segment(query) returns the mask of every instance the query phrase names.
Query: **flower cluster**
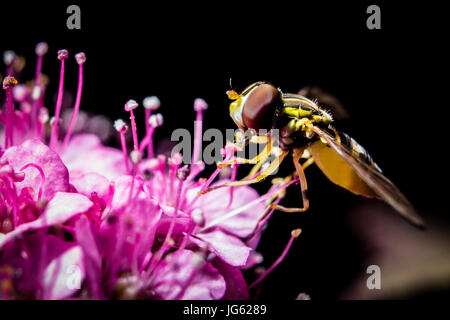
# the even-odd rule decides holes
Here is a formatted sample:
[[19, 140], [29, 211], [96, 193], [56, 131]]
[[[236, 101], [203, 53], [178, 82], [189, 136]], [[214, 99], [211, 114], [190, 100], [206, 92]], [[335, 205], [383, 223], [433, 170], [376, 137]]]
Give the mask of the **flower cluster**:
[[[256, 250], [263, 227], [273, 212], [267, 204], [280, 201], [286, 186], [298, 181], [277, 181], [266, 194], [260, 195], [248, 186], [220, 189], [200, 196], [219, 175], [220, 184], [236, 179], [237, 164], [228, 175], [220, 174], [220, 167], [207, 179], [198, 177], [206, 167], [199, 159], [201, 144], [203, 112], [208, 106], [203, 99], [195, 99], [194, 106], [197, 116], [194, 149], [191, 166], [183, 165], [181, 154], [176, 153], [169, 157], [154, 154], [153, 132], [163, 124], [163, 116], [155, 111], [161, 106], [158, 97], [147, 97], [142, 101], [145, 112], [145, 137], [139, 140], [135, 113], [139, 103], [129, 99], [123, 110], [130, 115], [130, 124], [120, 119], [113, 123], [121, 142], [121, 150], [103, 145], [98, 136], [86, 133], [73, 134], [80, 108], [83, 85], [83, 66], [86, 61], [85, 53], [75, 54], [79, 77], [75, 102], [69, 123], [64, 125], [61, 117], [64, 88], [65, 63], [69, 56], [68, 50], [60, 50], [57, 55], [61, 65], [59, 87], [53, 118], [44, 105], [45, 79], [41, 72], [43, 59], [49, 49], [44, 42], [36, 46], [37, 62], [35, 79], [29, 85], [19, 84], [16, 79], [20, 78], [20, 58], [11, 51], [4, 52], [6, 71], [3, 83], [5, 97], [0, 116], [0, 255], [0, 298], [7, 299], [216, 299], [249, 299], [249, 290], [259, 283], [283, 260], [299, 230], [293, 232], [280, 258], [248, 286], [242, 272], [262, 262], [262, 257]], [[227, 147], [222, 152], [226, 159], [234, 158], [235, 149]], [[132, 146], [129, 151], [126, 136], [131, 130]]]

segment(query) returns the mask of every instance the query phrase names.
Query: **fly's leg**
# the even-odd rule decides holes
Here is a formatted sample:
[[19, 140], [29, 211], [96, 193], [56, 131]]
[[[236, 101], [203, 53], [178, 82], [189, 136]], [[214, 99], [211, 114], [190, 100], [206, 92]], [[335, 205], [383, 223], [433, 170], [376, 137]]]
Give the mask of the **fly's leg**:
[[259, 182], [274, 173], [288, 153], [288, 151], [282, 150], [278, 148], [277, 147], [278, 153], [276, 159], [264, 170], [261, 172], [255, 177], [253, 179], [247, 180], [236, 181], [225, 184], [212, 188], [206, 190], [200, 193], [200, 194], [204, 194], [213, 190], [224, 187], [229, 187], [247, 185]]
[[313, 157], [308, 158], [304, 163], [303, 161], [303, 164], [301, 166], [303, 170], [304, 170], [314, 163], [315, 162]]
[[241, 132], [240, 130], [236, 132], [234, 139], [235, 143], [228, 143], [236, 147], [236, 149], [240, 151], [243, 150], [248, 143], [262, 144], [266, 143], [270, 143], [271, 139], [271, 135], [259, 135], [254, 131], [250, 131], [250, 133], [249, 134]]
[[295, 166], [299, 179], [301, 192], [302, 196], [303, 206], [302, 208], [287, 208], [283, 206], [276, 204], [272, 204], [271, 207], [284, 212], [292, 213], [303, 212], [309, 209], [309, 200], [307, 194], [307, 190], [308, 190], [306, 178], [303, 169], [301, 164], [300, 166], [299, 160], [303, 153], [304, 149], [294, 149], [293, 154], [293, 162]]
[[[268, 137], [266, 146], [261, 153], [260, 153], [251, 159], [247, 159], [239, 157], [232, 159], [224, 161], [217, 163], [218, 167], [223, 167], [228, 166], [234, 164], [255, 164], [259, 163], [262, 159], [268, 159], [266, 158], [270, 155], [272, 148], [272, 142], [269, 137]], [[265, 139], [265, 136], [261, 137]]]

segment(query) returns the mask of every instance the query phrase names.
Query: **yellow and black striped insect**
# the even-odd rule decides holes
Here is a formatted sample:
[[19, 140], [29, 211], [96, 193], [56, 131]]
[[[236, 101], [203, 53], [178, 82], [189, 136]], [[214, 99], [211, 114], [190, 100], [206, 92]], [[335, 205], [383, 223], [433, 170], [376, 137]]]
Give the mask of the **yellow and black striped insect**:
[[[225, 166], [237, 163], [250, 163], [256, 165], [247, 178], [220, 186], [236, 186], [255, 183], [264, 179], [273, 173], [287, 155], [291, 154], [299, 179], [302, 192], [303, 208], [287, 208], [277, 204], [272, 204], [276, 209], [287, 212], [303, 212], [309, 208], [309, 201], [307, 197], [307, 184], [304, 172], [305, 168], [315, 162], [330, 181], [356, 194], [368, 197], [382, 199], [390, 205], [404, 218], [416, 226], [423, 227], [424, 223], [409, 201], [391, 181], [384, 176], [381, 170], [365, 149], [352, 138], [346, 134], [338, 131], [333, 127], [334, 120], [330, 113], [322, 108], [315, 102], [300, 94], [286, 94], [268, 82], [257, 82], [250, 85], [239, 94], [233, 90], [227, 91], [228, 96], [232, 101], [230, 105], [230, 115], [238, 127], [243, 130], [251, 129], [255, 134], [243, 141], [236, 143], [239, 148], [244, 144], [251, 142], [258, 143], [266, 143], [264, 150], [252, 159], [236, 158], [220, 163], [219, 166]], [[279, 129], [280, 133], [277, 142], [279, 147], [275, 146], [270, 134], [259, 134], [262, 129], [266, 130]], [[275, 156], [277, 161], [273, 161], [263, 170], [258, 171], [270, 156]], [[303, 164], [299, 162], [301, 158], [308, 158]]]

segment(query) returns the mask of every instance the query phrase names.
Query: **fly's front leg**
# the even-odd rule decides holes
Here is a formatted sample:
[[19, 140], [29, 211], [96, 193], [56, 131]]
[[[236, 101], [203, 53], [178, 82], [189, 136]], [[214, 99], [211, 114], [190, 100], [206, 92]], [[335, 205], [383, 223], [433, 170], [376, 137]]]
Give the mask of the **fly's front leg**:
[[263, 136], [259, 137], [266, 140], [267, 144], [263, 151], [251, 159], [247, 159], [239, 157], [237, 157], [233, 159], [223, 161], [218, 163], [218, 167], [223, 167], [234, 164], [256, 164], [263, 160], [268, 159], [266, 158], [270, 155], [272, 148], [272, 141], [269, 137]]
[[229, 187], [247, 185], [259, 182], [274, 173], [288, 153], [288, 151], [283, 150], [276, 148], [278, 152], [274, 161], [270, 163], [270, 165], [256, 176], [252, 179], [248, 180], [244, 180], [227, 183], [213, 188], [207, 189], [199, 194], [203, 194], [219, 188], [225, 187]]
[[246, 132], [241, 131], [243, 130], [238, 130], [235, 134], [234, 139], [235, 143], [232, 143], [239, 151], [243, 150], [248, 143], [262, 144], [266, 143], [270, 143], [271, 139], [271, 138], [270, 134], [262, 135], [258, 135], [255, 130], [250, 129]]

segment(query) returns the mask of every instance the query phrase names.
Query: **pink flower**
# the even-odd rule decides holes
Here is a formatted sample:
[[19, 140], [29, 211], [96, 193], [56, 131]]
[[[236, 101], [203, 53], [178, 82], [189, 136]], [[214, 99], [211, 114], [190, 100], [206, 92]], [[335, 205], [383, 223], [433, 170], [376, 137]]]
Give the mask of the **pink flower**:
[[25, 188], [31, 188], [30, 191], [33, 192], [33, 199], [38, 200], [40, 192], [42, 200], [47, 200], [57, 192], [62, 191], [64, 192], [69, 190], [69, 174], [67, 169], [58, 154], [37, 139], [33, 139], [24, 141], [21, 145], [8, 148], [0, 159], [0, 163], [7, 163], [15, 171], [20, 171], [25, 173], [23, 181], [14, 183], [19, 194]]
[[[113, 124], [121, 140], [121, 150], [103, 145], [99, 137], [93, 134], [81, 133], [74, 135], [80, 110], [83, 85], [83, 65], [87, 62], [84, 53], [74, 55], [78, 65], [78, 83], [74, 108], [66, 127], [61, 122], [64, 85], [65, 61], [69, 56], [68, 50], [60, 50], [57, 55], [61, 63], [60, 79], [54, 116], [50, 120], [43, 101], [46, 86], [41, 74], [42, 60], [49, 47], [42, 43], [35, 48], [38, 56], [35, 80], [31, 89], [18, 84], [13, 69], [8, 67], [3, 87], [6, 93], [5, 109], [0, 115], [3, 128], [0, 135], [4, 141], [0, 154], [0, 267], [0, 297], [50, 299], [79, 298], [106, 299], [111, 298], [144, 299], [249, 299], [249, 289], [262, 281], [285, 257], [296, 236], [292, 235], [281, 257], [249, 287], [241, 270], [250, 268], [262, 261], [262, 256], [255, 251], [262, 233], [262, 228], [273, 212], [266, 204], [280, 199], [282, 190], [296, 181], [275, 185], [265, 195], [260, 195], [249, 186], [222, 189], [200, 196], [201, 192], [213, 185], [222, 168], [217, 168], [209, 178], [197, 178], [204, 170], [205, 164], [200, 160], [203, 114], [209, 105], [202, 99], [195, 99], [196, 122], [192, 164], [182, 166], [182, 154], [175, 154], [168, 159], [161, 155], [155, 155], [153, 137], [155, 130], [164, 124], [162, 114], [153, 114], [160, 106], [159, 98], [153, 97], [144, 98], [145, 118], [145, 136], [140, 140], [138, 134], [138, 120], [139, 103], [134, 100], [127, 101], [123, 109], [130, 114], [130, 125], [119, 119]], [[234, 158], [235, 148], [227, 146], [222, 153], [226, 159]], [[219, 178], [218, 184], [236, 180], [236, 165], [229, 179]], [[130, 127], [132, 141], [130, 151], [125, 135]]]
[[[2, 254], [0, 258], [0, 282], [2, 285], [0, 291], [0, 298], [19, 299], [17, 298], [38, 299], [62, 299], [70, 297], [78, 291], [77, 285], [81, 283], [85, 276], [85, 272], [83, 258], [83, 254], [80, 247], [74, 243], [62, 240], [61, 237], [49, 234], [37, 233], [24, 235], [8, 242], [2, 249]], [[72, 286], [66, 284], [70, 281], [71, 270], [75, 270], [78, 274], [74, 275], [76, 283]]]
[[37, 139], [27, 140], [19, 146], [13, 146], [7, 149], [0, 159], [0, 167], [2, 172], [0, 185], [2, 200], [0, 204], [1, 211], [0, 218], [0, 232], [6, 233], [16, 228], [20, 225], [33, 220], [40, 216], [46, 202], [52, 198], [56, 192], [64, 192], [69, 190], [69, 175], [67, 169], [57, 154]]
[[[31, 222], [25, 223], [0, 238], [0, 268], [11, 270], [6, 274], [0, 275], [0, 281], [4, 284], [10, 284], [4, 292], [0, 292], [0, 297], [24, 297], [42, 299], [60, 299], [69, 297], [78, 291], [76, 287], [67, 286], [69, 273], [68, 268], [76, 267], [77, 277], [80, 284], [84, 277], [84, 269], [83, 254], [80, 246], [73, 242], [63, 241], [64, 237], [52, 235], [47, 232], [48, 228], [60, 225], [86, 211], [92, 206], [92, 202], [84, 196], [78, 194], [57, 192], [47, 205], [45, 210], [39, 218]], [[62, 229], [59, 234], [64, 234]]]
[[64, 162], [67, 166], [71, 176], [78, 176], [89, 173], [95, 173], [101, 175], [109, 180], [114, 179], [123, 174], [127, 173], [122, 154], [120, 150], [110, 147], [103, 146], [99, 138], [92, 134], [79, 134], [71, 139], [65, 149], [61, 151], [61, 156]]

